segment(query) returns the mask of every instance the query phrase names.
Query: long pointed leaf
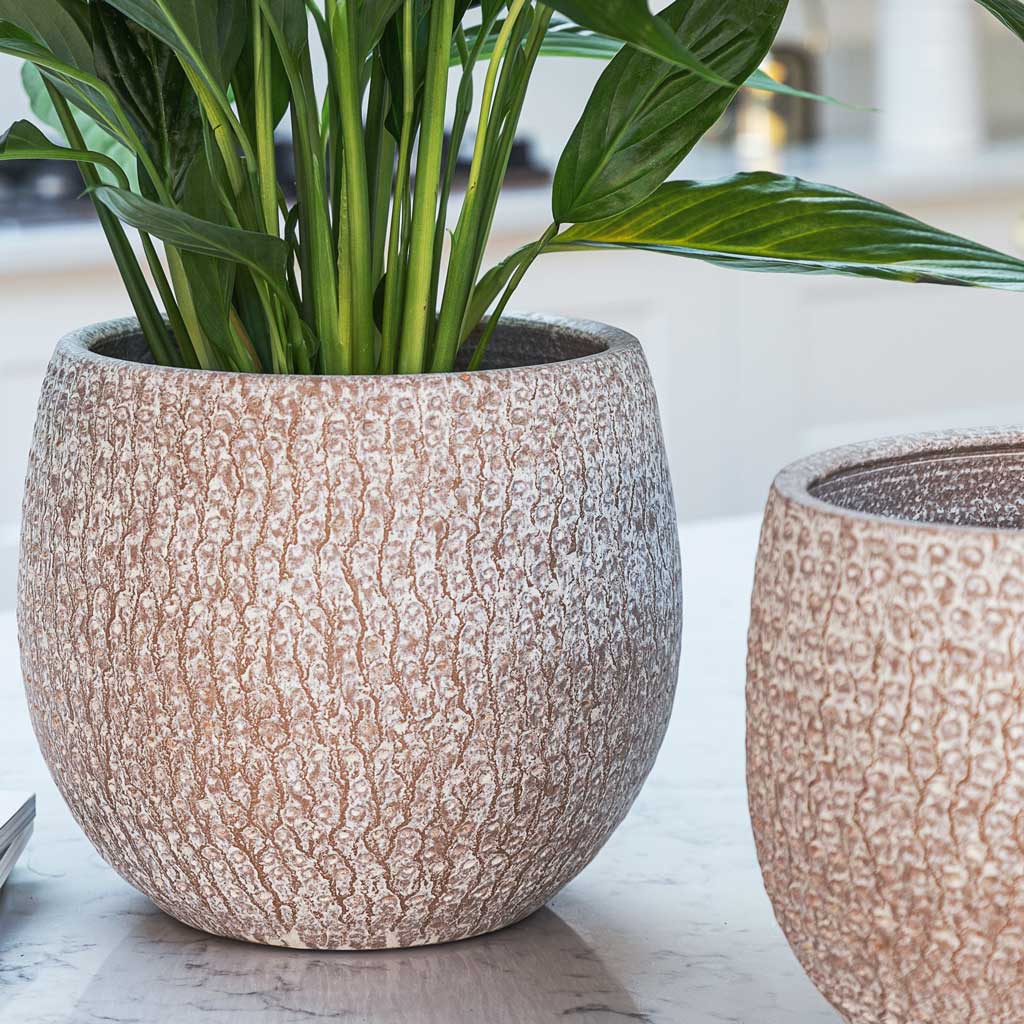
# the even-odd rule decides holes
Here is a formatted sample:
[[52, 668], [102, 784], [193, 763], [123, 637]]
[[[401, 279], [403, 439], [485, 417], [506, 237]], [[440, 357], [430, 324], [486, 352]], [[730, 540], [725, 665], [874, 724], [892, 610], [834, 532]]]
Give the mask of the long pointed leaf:
[[90, 163], [104, 168], [116, 177], [122, 186], [128, 185], [127, 177], [117, 164], [105, 154], [67, 148], [58, 145], [49, 140], [33, 123], [23, 120], [14, 123], [10, 129], [0, 137], [0, 161], [19, 160], [58, 160], [79, 163]]
[[[541, 56], [552, 58], [573, 58], [609, 61], [620, 53], [624, 45], [621, 41], [586, 29], [564, 20], [554, 23], [546, 35], [541, 47]], [[798, 89], [777, 81], [764, 71], [758, 68], [744, 83], [744, 87], [859, 111], [871, 108], [853, 104], [831, 96]], [[479, 60], [486, 60], [491, 56], [500, 21], [480, 49]], [[470, 47], [474, 44], [478, 29], [474, 28], [466, 32]], [[451, 67], [459, 66], [460, 60], [457, 50], [453, 45]]]
[[159, 170], [170, 193], [176, 199], [181, 199], [187, 175], [202, 147], [202, 120], [198, 100], [177, 57], [169, 47], [107, 3], [98, 1], [91, 4], [92, 22], [97, 75], [115, 91], [139, 138]]
[[200, 71], [209, 71], [218, 87], [225, 88], [244, 48], [248, 32], [247, 0], [136, 0], [106, 0], [114, 7], [169, 46]]
[[[738, 90], [734, 87], [723, 88], [628, 47], [604, 71], [558, 165], [553, 186], [553, 220], [563, 224], [608, 217], [630, 208], [658, 188], [726, 110]], [[664, 24], [724, 77], [742, 82], [758, 68], [775, 39], [789, 0], [678, 0], [661, 15]]]
[[754, 71], [745, 84], [746, 88], [774, 93], [785, 96], [842, 107], [849, 110], [862, 111], [869, 111], [875, 108], [854, 104], [829, 96], [795, 88], [777, 81], [761, 69]]
[[27, 33], [53, 53], [58, 59], [84, 72], [95, 74], [88, 4], [83, 0], [0, 0], [0, 20], [9, 22]]
[[[81, 110], [75, 109], [72, 113], [88, 151], [102, 154], [112, 159], [126, 176], [133, 191], [138, 191], [137, 161], [135, 154], [116, 139], [93, 118]], [[38, 120], [48, 127], [59, 133], [65, 142], [70, 143], [48, 93], [42, 76], [37, 67], [29, 62], [22, 66], [22, 82], [33, 113]], [[104, 168], [99, 169], [105, 183], [117, 184], [116, 176]]]
[[95, 197], [122, 221], [183, 250], [246, 266], [276, 287], [285, 288], [289, 251], [285, 242], [273, 236], [226, 227], [153, 202], [122, 189], [102, 187], [94, 190]]
[[1024, 2], [1020, 0], [976, 0], [988, 10], [1019, 37], [1024, 40]]
[[645, 202], [622, 215], [594, 223], [576, 225], [558, 236], [548, 251], [587, 248], [620, 248], [639, 249], [698, 259], [722, 266], [754, 271], [848, 275], [892, 280], [1024, 290], [1024, 261], [935, 228], [874, 201], [840, 189], [759, 171], [711, 183], [677, 182], [666, 184]]
[[[652, 14], [646, 0], [550, 0], [550, 6], [581, 26], [621, 40], [642, 51], [690, 71], [721, 87], [728, 87], [731, 83], [680, 40], [663, 18]], [[722, 0], [717, 0], [722, 7], [729, 6]]]

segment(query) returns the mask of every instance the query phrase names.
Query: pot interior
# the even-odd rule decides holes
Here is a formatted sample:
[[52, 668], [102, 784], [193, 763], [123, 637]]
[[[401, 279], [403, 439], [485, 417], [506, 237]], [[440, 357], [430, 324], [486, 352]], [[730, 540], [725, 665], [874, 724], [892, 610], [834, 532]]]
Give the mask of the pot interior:
[[813, 483], [809, 488], [810, 494], [819, 500], [851, 511], [912, 522], [983, 528], [1024, 529], [1024, 449], [1023, 445], [956, 450], [923, 454], [855, 466], [839, 471]]
[[[512, 320], [497, 329], [490, 343], [481, 370], [507, 369], [550, 364], [596, 355], [609, 350], [606, 341], [583, 330], [562, 325], [532, 324], [527, 321]], [[142, 335], [138, 332], [102, 339], [91, 346], [98, 355], [153, 366], [154, 360]], [[466, 369], [473, 354], [478, 331], [463, 348], [459, 358], [459, 369]]]

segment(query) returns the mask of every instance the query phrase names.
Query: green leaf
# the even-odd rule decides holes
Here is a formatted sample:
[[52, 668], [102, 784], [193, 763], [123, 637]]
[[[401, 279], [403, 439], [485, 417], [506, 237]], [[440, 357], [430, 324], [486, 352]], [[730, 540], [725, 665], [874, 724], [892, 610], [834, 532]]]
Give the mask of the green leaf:
[[1019, 37], [1024, 40], [1024, 2], [1020, 0], [976, 0]]
[[775, 93], [780, 95], [838, 106], [849, 110], [864, 111], [871, 111], [877, 109], [869, 107], [853, 104], [828, 96], [794, 88], [782, 83], [778, 82], [762, 70], [758, 68], [746, 81], [745, 88]]
[[[118, 165], [127, 178], [133, 191], [138, 189], [137, 168], [137, 159], [134, 153], [116, 139], [94, 119], [80, 109], [74, 109], [72, 113], [88, 151], [105, 155]], [[31, 63], [24, 63], [22, 69], [22, 83], [30, 102], [31, 109], [36, 118], [59, 135], [66, 144], [70, 144], [47, 92], [39, 69]], [[106, 183], [117, 184], [119, 179], [107, 167], [99, 166], [98, 170]]]
[[610, 60], [619, 53], [623, 45], [621, 41], [583, 28], [568, 21], [560, 19], [552, 21], [544, 40], [541, 50], [542, 55], [576, 57], [593, 59]]
[[268, 0], [267, 8], [281, 29], [293, 56], [297, 58], [308, 48], [309, 39], [308, 15], [304, 0]]
[[18, 120], [0, 138], [0, 159], [36, 159], [45, 158], [51, 150], [61, 150], [34, 125], [24, 120]]
[[0, 20], [11, 23], [27, 33], [63, 62], [90, 74], [95, 74], [88, 4], [83, 0], [0, 0]]
[[[303, 0], [269, 0], [268, 6], [288, 42], [290, 52], [294, 59], [300, 60], [309, 43], [307, 11]], [[255, 70], [252, 46], [245, 46], [233, 72], [232, 88], [242, 121], [253, 136], [257, 133], [253, 123], [255, 104], [254, 92]], [[270, 49], [272, 92], [272, 123], [276, 129], [284, 117], [291, 101], [291, 89], [281, 56], [276, 46], [272, 45]]]
[[50, 79], [67, 99], [92, 116], [94, 113], [112, 123], [117, 120], [104, 92], [106, 86], [93, 72], [84, 70], [61, 59], [51, 50], [29, 33], [10, 22], [0, 20], [0, 53], [16, 57], [33, 64], [45, 71]]
[[363, 54], [368, 54], [377, 45], [392, 18], [401, 10], [403, 0], [364, 0], [360, 13], [360, 47]]
[[[555, 221], [562, 224], [602, 218], [622, 212], [650, 195], [672, 172], [725, 111], [738, 91], [735, 87], [720, 88], [701, 77], [628, 47], [615, 57], [601, 77], [558, 165], [553, 186], [553, 212]], [[662, 21], [695, 52], [730, 80], [744, 81], [757, 69], [772, 45], [789, 0], [678, 0], [662, 14]]]
[[102, 167], [112, 174], [121, 184], [128, 184], [127, 177], [113, 160], [104, 154], [59, 146], [44, 135], [40, 129], [28, 121], [19, 120], [5, 133], [0, 137], [0, 161], [19, 160], [55, 160], [68, 161], [83, 164], [92, 164]]
[[[728, 87], [731, 83], [690, 48], [684, 44], [664, 17], [652, 15], [647, 0], [551, 0], [549, 6], [568, 17], [579, 26], [619, 39], [644, 52], [692, 72], [721, 87]], [[717, 7], [732, 8], [728, 0], [717, 0]]]
[[[621, 52], [624, 44], [620, 41], [582, 28], [570, 22], [561, 19], [552, 23], [541, 47], [541, 56], [589, 59], [609, 61]], [[852, 104], [833, 97], [791, 87], [772, 78], [759, 68], [744, 82], [744, 87], [841, 107], [852, 110], [869, 110], [873, 108]], [[487, 59], [493, 51], [496, 32], [492, 33], [481, 49], [480, 60]], [[471, 44], [476, 38], [475, 29], [466, 34]], [[452, 66], [458, 65], [458, 54], [453, 48]]]
[[[570, 58], [609, 61], [622, 51], [624, 44], [619, 40], [581, 28], [573, 23], [561, 19], [552, 24], [541, 46], [541, 56], [556, 58]], [[874, 109], [853, 104], [833, 97], [791, 87], [775, 80], [759, 68], [744, 82], [744, 87], [860, 111]], [[501, 23], [500, 21], [481, 47], [478, 60], [486, 60], [491, 56]], [[475, 27], [467, 31], [467, 39], [471, 47], [475, 42], [479, 29]], [[459, 51], [453, 46], [450, 64], [454, 68], [460, 64]]]
[[122, 221], [183, 250], [246, 266], [276, 288], [285, 286], [289, 251], [286, 243], [277, 237], [223, 226], [153, 202], [122, 189], [101, 186], [93, 192], [96, 198]]
[[709, 183], [675, 182], [666, 184], [642, 204], [615, 218], [574, 226], [558, 236], [547, 251], [563, 251], [587, 248], [630, 248], [688, 257], [727, 267], [755, 271], [847, 275], [903, 281], [1024, 290], [1024, 261], [940, 230], [876, 202], [840, 189], [759, 171]]
[[110, 4], [170, 47], [202, 74], [209, 73], [218, 88], [225, 90], [247, 41], [249, 22], [247, 0], [106, 0]]
[[522, 264], [529, 260], [535, 244], [531, 243], [520, 248], [489, 270], [479, 281], [475, 287], [465, 315], [460, 346], [481, 321], [489, 308], [505, 289]]
[[[570, 22], [560, 19], [549, 27], [541, 46], [540, 55], [551, 57], [565, 57], [610, 60], [622, 50], [624, 45], [621, 41], [580, 27]], [[498, 36], [504, 24], [504, 20], [498, 20], [494, 25], [481, 46], [478, 56], [479, 61], [488, 60], [493, 53]], [[474, 48], [481, 30], [480, 26], [474, 26], [466, 30], [467, 43], [470, 49]], [[461, 62], [457, 47], [453, 44], [450, 62], [451, 67], [459, 66]]]
[[108, 4], [98, 0], [91, 5], [97, 75], [114, 90], [142, 143], [158, 168], [162, 170], [165, 183], [172, 196], [180, 200], [187, 176], [203, 145], [203, 126], [198, 100], [178, 59], [170, 48]]

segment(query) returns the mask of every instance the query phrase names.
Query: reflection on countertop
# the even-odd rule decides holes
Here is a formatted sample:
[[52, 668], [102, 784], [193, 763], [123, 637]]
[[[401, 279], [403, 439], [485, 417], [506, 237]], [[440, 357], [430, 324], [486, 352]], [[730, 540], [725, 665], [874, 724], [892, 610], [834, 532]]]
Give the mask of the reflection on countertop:
[[384, 954], [321, 954], [267, 949], [204, 935], [160, 914], [140, 908], [120, 942], [102, 962], [75, 1003], [72, 1019], [84, 1021], [123, 1020], [128, 1006], [133, 1019], [152, 1024], [177, 1024], [190, 1020], [252, 1019], [293, 1020], [322, 1018], [364, 1020], [379, 1024], [451, 1024], [458, 1021], [485, 1021], [489, 1024], [515, 1024], [564, 1017], [579, 1021], [644, 1020], [645, 1015], [591, 947], [553, 911], [545, 909], [516, 927], [474, 941]]

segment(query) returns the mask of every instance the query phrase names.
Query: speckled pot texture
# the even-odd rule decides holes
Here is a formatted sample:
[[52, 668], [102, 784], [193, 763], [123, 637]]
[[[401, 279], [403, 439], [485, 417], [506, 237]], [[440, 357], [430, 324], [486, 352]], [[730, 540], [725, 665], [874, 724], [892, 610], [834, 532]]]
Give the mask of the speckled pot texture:
[[833, 452], [798, 464], [781, 474], [770, 496], [759, 557], [750, 636], [748, 698], [748, 782], [753, 823], [764, 876], [777, 916], [796, 954], [818, 987], [850, 1024], [1022, 1024], [1024, 1016], [1024, 430], [904, 438]]
[[459, 940], [509, 925], [538, 909], [590, 862], [627, 813], [651, 768], [669, 722], [680, 652], [680, 565], [674, 508], [654, 390], [640, 345], [626, 334], [597, 324], [517, 317], [503, 325], [484, 372], [397, 378], [288, 378], [164, 369], [145, 364], [131, 324], [114, 322], [62, 341], [44, 384], [27, 485], [19, 590], [19, 629], [28, 701], [42, 752], [73, 813], [104, 859], [162, 909], [193, 928], [259, 943], [323, 949], [372, 949]]

